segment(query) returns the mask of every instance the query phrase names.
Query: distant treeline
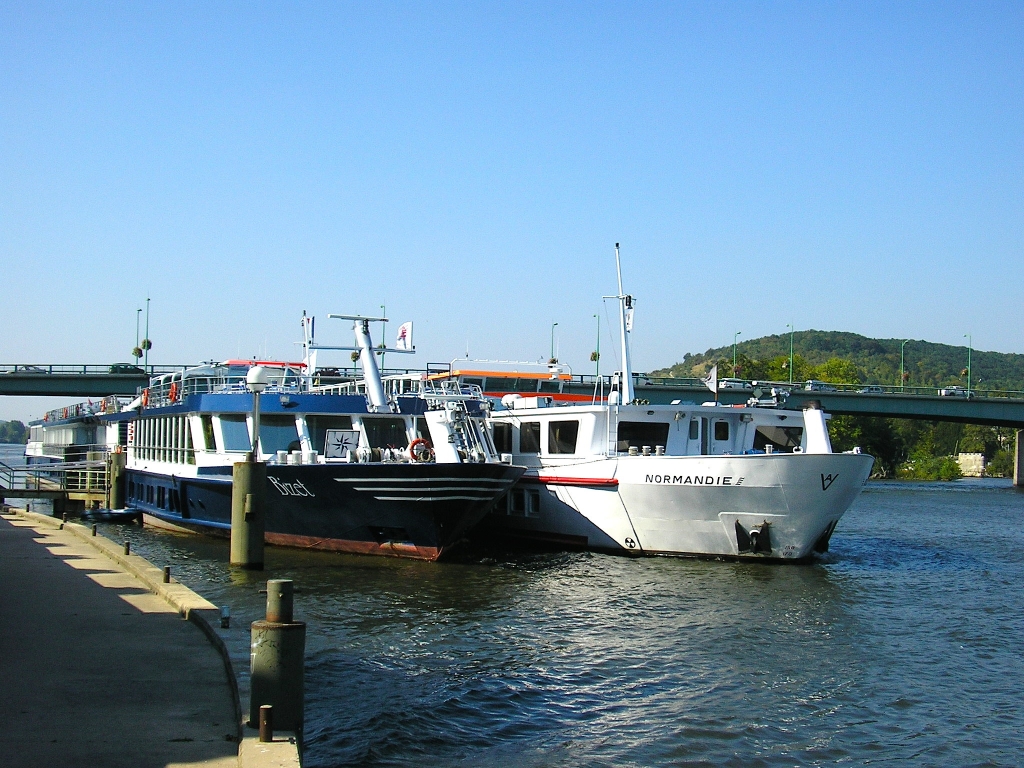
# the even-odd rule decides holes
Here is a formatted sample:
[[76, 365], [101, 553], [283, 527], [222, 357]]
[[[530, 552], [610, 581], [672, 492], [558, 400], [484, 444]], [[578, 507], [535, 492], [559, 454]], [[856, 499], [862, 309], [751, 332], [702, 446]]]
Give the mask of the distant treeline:
[[[968, 348], [915, 340], [873, 339], [850, 333], [809, 330], [793, 334], [793, 376], [789, 373], [790, 337], [787, 333], [738, 343], [734, 370], [732, 345], [684, 355], [681, 363], [649, 373], [654, 376], [702, 377], [717, 363], [719, 376], [754, 380], [802, 382], [812, 378], [832, 383], [897, 386], [900, 382], [900, 347], [904, 353], [904, 386], [913, 387], [967, 386]], [[983, 453], [988, 463], [986, 473], [992, 476], [1013, 476], [1014, 429], [914, 420], [848, 416], [836, 416], [829, 424], [835, 450], [848, 450], [856, 445], [876, 457], [875, 475], [885, 477], [902, 477], [910, 479], [956, 479], [962, 475], [954, 456], [962, 451]], [[971, 350], [971, 389], [1024, 391], [1024, 355]]]
[[[904, 345], [902, 339], [874, 339], [847, 332], [809, 330], [793, 333], [794, 370], [793, 381], [803, 381], [809, 378], [825, 379], [832, 367], [830, 380], [839, 383], [897, 386], [900, 382], [900, 349], [903, 344], [905, 385], [915, 387], [967, 386], [968, 348], [912, 339]], [[719, 375], [761, 380], [789, 381], [790, 335], [781, 334], [741, 342], [736, 346], [737, 358], [736, 372], [732, 368], [732, 345], [711, 349], [703, 353], [686, 353], [681, 362], [664, 369], [650, 371], [651, 375], [684, 377], [702, 376], [715, 364], [719, 364]], [[971, 388], [1024, 391], [1024, 355], [971, 350]]]
[[25, 424], [19, 421], [0, 421], [0, 443], [18, 443], [23, 444], [28, 442], [29, 431]]

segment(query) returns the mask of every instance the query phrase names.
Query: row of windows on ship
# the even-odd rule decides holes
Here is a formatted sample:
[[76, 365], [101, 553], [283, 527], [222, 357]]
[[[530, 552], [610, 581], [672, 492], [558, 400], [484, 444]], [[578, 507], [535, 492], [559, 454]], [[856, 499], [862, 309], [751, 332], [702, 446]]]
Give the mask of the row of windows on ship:
[[[737, 449], [736, 441], [745, 439], [737, 433], [730, 419], [694, 418], [689, 419], [688, 425], [672, 430], [675, 422], [633, 421], [619, 421], [616, 426], [615, 451], [620, 452], [651, 449], [676, 455], [698, 454], [703, 455], [730, 453]], [[541, 421], [522, 421], [515, 425], [505, 421], [493, 422], [493, 436], [496, 450], [501, 453], [532, 454], [580, 454], [581, 429], [581, 421], [577, 419], [548, 420], [544, 431]], [[775, 451], [791, 451], [802, 443], [803, 428], [766, 425], [758, 425], [749, 448], [756, 451], [764, 451], [768, 445]]]
[[[348, 450], [361, 446], [378, 449], [389, 448], [407, 448], [411, 439], [430, 436], [423, 418], [383, 417], [366, 417], [354, 419], [347, 415], [311, 415], [263, 415], [260, 421], [260, 451], [265, 455], [300, 452], [310, 452], [329, 458], [344, 458]], [[158, 417], [136, 420], [129, 429], [128, 442], [130, 453], [136, 459], [194, 464], [196, 451], [207, 453], [231, 453], [252, 451], [250, 420], [246, 414], [202, 414]]]
[[[404, 449], [417, 437], [430, 438], [423, 418], [374, 416], [354, 419], [347, 415], [310, 415], [266, 415], [261, 418], [260, 447], [264, 455], [299, 452], [314, 452], [327, 458], [344, 458], [347, 450], [358, 447]], [[141, 419], [130, 425], [127, 442], [134, 458], [139, 459], [194, 464], [196, 450], [208, 453], [246, 452], [252, 450], [249, 417], [244, 414], [204, 414], [188, 416], [181, 415]], [[672, 423], [644, 421], [620, 421], [616, 428], [615, 450], [621, 452], [659, 447], [672, 454], [720, 454], [735, 450], [736, 433], [730, 421], [723, 419], [692, 418], [681, 431]], [[580, 445], [581, 419], [548, 420], [544, 430], [540, 421], [523, 421], [514, 426], [506, 421], [497, 421], [492, 424], [495, 448], [500, 453], [523, 454], [576, 454], [588, 448]], [[802, 428], [758, 425], [753, 438], [753, 450], [792, 451], [802, 440]]]

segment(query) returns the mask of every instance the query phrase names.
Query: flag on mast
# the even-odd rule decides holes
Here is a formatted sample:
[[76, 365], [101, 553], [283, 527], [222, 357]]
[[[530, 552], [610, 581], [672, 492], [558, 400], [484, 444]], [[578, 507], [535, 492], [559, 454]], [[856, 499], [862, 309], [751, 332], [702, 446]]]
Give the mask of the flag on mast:
[[411, 320], [399, 326], [396, 343], [396, 350], [411, 351], [414, 349], [413, 340], [413, 324]]
[[703, 380], [703, 381], [708, 388], [717, 395], [718, 389], [718, 375], [717, 364], [712, 367], [712, 368]]

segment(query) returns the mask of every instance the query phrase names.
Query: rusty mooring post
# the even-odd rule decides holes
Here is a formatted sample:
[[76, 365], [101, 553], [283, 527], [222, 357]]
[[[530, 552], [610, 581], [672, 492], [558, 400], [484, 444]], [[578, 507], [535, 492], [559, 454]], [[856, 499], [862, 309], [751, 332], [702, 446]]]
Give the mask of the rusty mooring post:
[[273, 707], [273, 727], [282, 730], [301, 731], [303, 724], [304, 700], [304, 654], [306, 623], [293, 621], [293, 581], [284, 579], [267, 581], [267, 608], [265, 620], [253, 622], [251, 626], [251, 686], [249, 721], [253, 728], [260, 723], [261, 707], [268, 704]]
[[273, 718], [273, 709], [272, 705], [261, 705], [259, 709], [259, 741], [265, 743], [272, 742], [274, 729]]
[[107, 509], [123, 509], [125, 505], [125, 478], [126, 454], [118, 447], [108, 457]]

